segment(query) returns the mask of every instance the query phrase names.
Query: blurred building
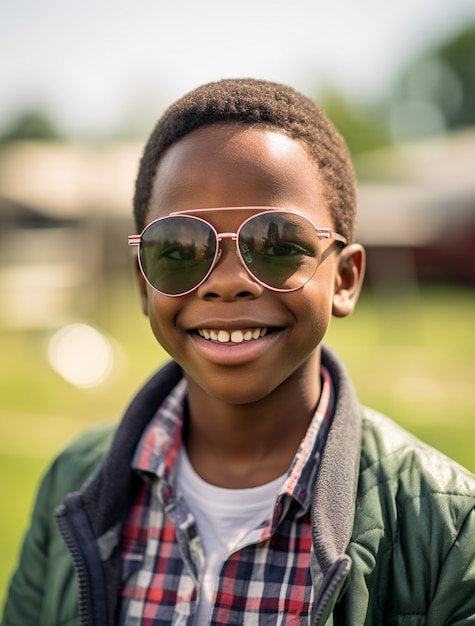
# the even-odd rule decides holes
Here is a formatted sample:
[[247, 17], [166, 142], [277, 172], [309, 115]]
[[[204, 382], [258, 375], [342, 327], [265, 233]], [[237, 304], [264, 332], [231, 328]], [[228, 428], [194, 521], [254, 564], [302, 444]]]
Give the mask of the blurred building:
[[0, 290], [4, 297], [0, 300], [0, 324], [18, 328], [56, 326], [87, 316], [94, 306], [101, 279], [111, 274], [123, 272], [131, 261], [126, 237], [134, 230], [131, 214], [133, 187], [141, 146], [125, 144], [95, 146], [48, 142], [15, 142], [0, 151]]
[[357, 160], [357, 169], [361, 180], [359, 206], [358, 238], [368, 248], [368, 280], [378, 282], [404, 280], [411, 277], [419, 281], [438, 281], [475, 285], [475, 262], [472, 255], [475, 245], [475, 129], [469, 130], [366, 154]]

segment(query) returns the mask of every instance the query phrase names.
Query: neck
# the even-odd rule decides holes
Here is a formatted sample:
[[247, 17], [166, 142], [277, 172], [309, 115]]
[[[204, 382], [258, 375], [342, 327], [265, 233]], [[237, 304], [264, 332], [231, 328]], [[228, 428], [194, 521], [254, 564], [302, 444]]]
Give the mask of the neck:
[[246, 404], [231, 404], [221, 399], [209, 395], [192, 380], [188, 379], [188, 400], [189, 410], [184, 440], [191, 463], [199, 475], [209, 483], [228, 488], [244, 488], [258, 486], [279, 477], [287, 471], [310, 424], [320, 396], [320, 360], [307, 363], [265, 398]]

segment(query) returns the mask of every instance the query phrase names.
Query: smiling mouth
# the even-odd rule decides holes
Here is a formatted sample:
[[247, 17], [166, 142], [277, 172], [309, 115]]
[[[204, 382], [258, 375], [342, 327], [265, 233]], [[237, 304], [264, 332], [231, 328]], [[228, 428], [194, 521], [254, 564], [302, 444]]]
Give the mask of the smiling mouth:
[[240, 343], [259, 339], [269, 333], [272, 330], [266, 327], [258, 328], [237, 329], [230, 331], [222, 329], [198, 329], [197, 332], [204, 339], [221, 343]]

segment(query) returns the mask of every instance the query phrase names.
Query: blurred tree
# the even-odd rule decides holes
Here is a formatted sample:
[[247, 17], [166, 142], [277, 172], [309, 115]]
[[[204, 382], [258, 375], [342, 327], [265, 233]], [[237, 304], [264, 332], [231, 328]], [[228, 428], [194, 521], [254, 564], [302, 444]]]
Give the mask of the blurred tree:
[[318, 101], [336, 127], [345, 139], [350, 150], [353, 155], [385, 146], [390, 143], [390, 137], [385, 125], [384, 109], [379, 105], [374, 104], [366, 106], [358, 105], [348, 100], [341, 94], [333, 90], [328, 89], [319, 96]]
[[475, 124], [475, 25], [471, 25], [455, 35], [452, 39], [429, 49], [410, 63], [396, 83], [389, 113], [389, 123], [394, 139], [428, 135], [454, 128]]
[[7, 128], [0, 136], [0, 143], [4, 144], [16, 141], [25, 140], [60, 140], [64, 138], [53, 123], [47, 114], [39, 110], [30, 110], [22, 113], [15, 119], [11, 123]]

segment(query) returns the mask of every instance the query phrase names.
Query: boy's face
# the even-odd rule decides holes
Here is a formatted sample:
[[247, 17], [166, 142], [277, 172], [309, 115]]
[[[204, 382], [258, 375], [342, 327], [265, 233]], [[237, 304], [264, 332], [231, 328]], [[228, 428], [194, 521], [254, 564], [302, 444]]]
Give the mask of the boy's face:
[[[184, 296], [172, 297], [161, 294], [148, 285], [139, 270], [138, 277], [144, 311], [148, 316], [155, 336], [167, 352], [182, 366], [188, 377], [205, 393], [230, 403], [249, 403], [264, 398], [282, 385], [301, 385], [318, 377], [321, 343], [333, 314], [343, 316], [351, 312], [357, 299], [362, 275], [363, 253], [359, 246], [349, 246], [340, 253], [333, 240], [322, 240], [322, 260], [311, 280], [296, 291], [284, 293], [269, 290], [254, 280], [243, 267], [237, 256], [234, 241], [223, 240], [221, 259], [206, 281], [194, 291]], [[204, 208], [260, 206], [270, 206], [297, 211], [307, 217], [318, 227], [334, 228], [325, 200], [316, 166], [301, 144], [278, 132], [234, 124], [216, 124], [193, 132], [170, 147], [159, 164], [146, 223], [173, 212]], [[235, 232], [250, 212], [224, 211], [197, 215], [206, 219], [220, 232]], [[203, 331], [243, 331], [260, 331], [261, 338], [237, 342], [203, 338]]]

